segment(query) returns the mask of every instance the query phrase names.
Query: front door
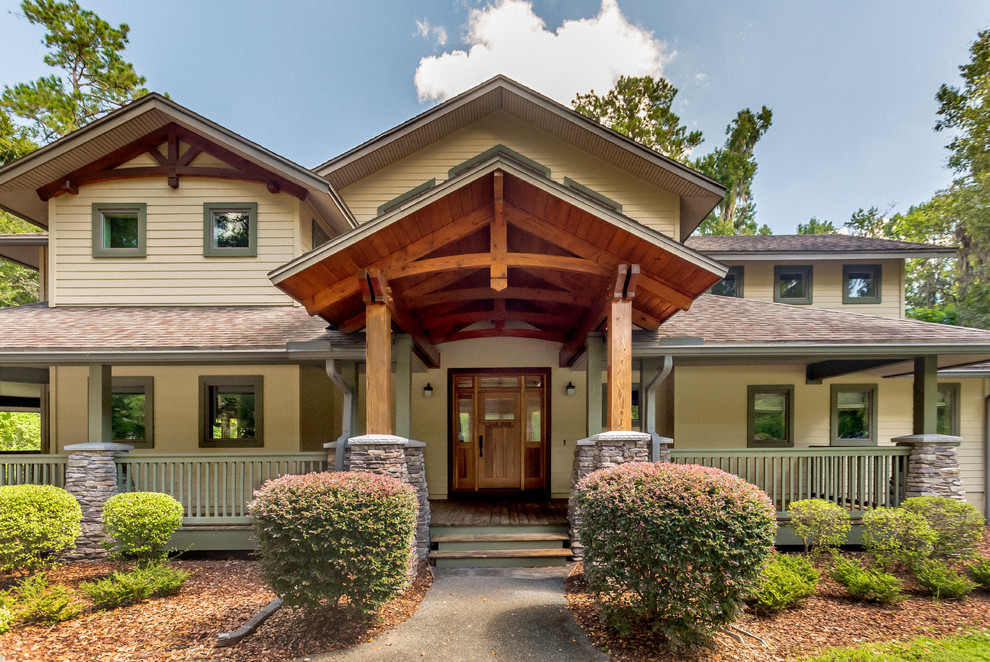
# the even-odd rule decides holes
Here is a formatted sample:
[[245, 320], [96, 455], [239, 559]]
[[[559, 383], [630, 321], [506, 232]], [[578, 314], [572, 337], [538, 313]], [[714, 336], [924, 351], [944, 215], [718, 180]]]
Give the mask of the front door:
[[546, 469], [547, 391], [548, 369], [528, 371], [452, 371], [451, 433], [451, 485], [454, 492], [545, 490], [546, 486]]

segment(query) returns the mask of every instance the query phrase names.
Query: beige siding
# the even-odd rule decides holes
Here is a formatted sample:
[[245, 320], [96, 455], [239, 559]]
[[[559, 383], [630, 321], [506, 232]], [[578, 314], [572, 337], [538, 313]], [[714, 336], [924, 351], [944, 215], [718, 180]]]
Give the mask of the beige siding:
[[[50, 202], [55, 218], [51, 240], [54, 271], [50, 286], [50, 301], [55, 305], [289, 305], [292, 301], [268, 282], [267, 272], [295, 257], [303, 246], [299, 237], [300, 215], [298, 200], [286, 194], [270, 194], [262, 184], [230, 180], [184, 177], [178, 190], [169, 188], [163, 177], [118, 180], [82, 186], [78, 195], [61, 195]], [[147, 203], [147, 258], [93, 258], [92, 253], [92, 206], [93, 202]], [[258, 202], [258, 257], [203, 257], [203, 206], [204, 202]]]
[[552, 179], [561, 183], [568, 177], [621, 204], [623, 214], [676, 239], [679, 225], [679, 198], [564, 142], [550, 136], [529, 124], [509, 115], [499, 112], [484, 118], [344, 189], [340, 193], [360, 223], [376, 217], [379, 206], [434, 178], [439, 183], [447, 179], [449, 169], [496, 145], [501, 144], [551, 169]]
[[[742, 266], [744, 270], [743, 288], [745, 298], [772, 302], [774, 293], [774, 268], [776, 264], [789, 265], [809, 265], [813, 266], [812, 287], [812, 306], [821, 308], [898, 318], [904, 317], [904, 271], [903, 260], [840, 260], [796, 262], [792, 261], [774, 263], [770, 259], [766, 261], [724, 261], [731, 266]], [[857, 304], [843, 304], [843, 264], [880, 264], [882, 268], [881, 283], [881, 303], [877, 304], [855, 303]]]

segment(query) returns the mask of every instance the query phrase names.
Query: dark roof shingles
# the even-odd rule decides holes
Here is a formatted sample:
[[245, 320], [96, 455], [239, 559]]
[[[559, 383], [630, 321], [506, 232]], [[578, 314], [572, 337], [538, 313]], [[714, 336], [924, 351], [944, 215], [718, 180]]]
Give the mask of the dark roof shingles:
[[933, 250], [945, 251], [953, 248], [932, 244], [837, 234], [817, 234], [813, 235], [701, 235], [689, 237], [684, 243], [688, 247], [703, 253], [740, 252], [867, 252], [890, 251], [912, 251], [925, 252]]

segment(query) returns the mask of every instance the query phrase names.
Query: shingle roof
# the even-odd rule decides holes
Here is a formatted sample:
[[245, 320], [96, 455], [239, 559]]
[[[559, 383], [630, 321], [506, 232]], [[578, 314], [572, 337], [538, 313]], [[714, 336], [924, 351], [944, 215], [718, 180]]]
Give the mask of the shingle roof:
[[909, 251], [923, 253], [934, 251], [939, 252], [953, 252], [954, 248], [932, 244], [837, 234], [816, 234], [812, 235], [738, 235], [734, 236], [704, 235], [690, 237], [683, 243], [690, 248], [707, 253], [757, 252], [762, 253], [826, 252], [876, 252], [893, 251], [900, 252]]

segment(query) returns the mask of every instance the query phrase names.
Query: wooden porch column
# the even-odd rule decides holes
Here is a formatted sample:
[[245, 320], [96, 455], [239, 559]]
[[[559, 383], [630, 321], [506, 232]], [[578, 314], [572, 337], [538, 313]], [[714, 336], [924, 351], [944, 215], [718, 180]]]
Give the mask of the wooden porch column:
[[111, 366], [104, 364], [91, 364], [89, 368], [88, 391], [88, 442], [93, 443], [111, 443], [113, 440], [111, 412], [112, 408], [112, 389]]
[[914, 362], [913, 393], [913, 434], [937, 434], [937, 355], [929, 355], [916, 358]]
[[387, 301], [388, 295], [387, 286], [379, 274], [371, 272], [360, 272], [359, 276], [366, 308], [366, 432], [370, 435], [392, 435], [391, 398], [391, 315]]
[[608, 412], [607, 425], [609, 431], [629, 431], [632, 425], [632, 302], [635, 292], [635, 285], [639, 270], [639, 265], [619, 265], [613, 294], [607, 319], [608, 339], [607, 357], [608, 371]]

